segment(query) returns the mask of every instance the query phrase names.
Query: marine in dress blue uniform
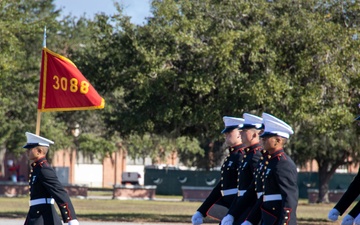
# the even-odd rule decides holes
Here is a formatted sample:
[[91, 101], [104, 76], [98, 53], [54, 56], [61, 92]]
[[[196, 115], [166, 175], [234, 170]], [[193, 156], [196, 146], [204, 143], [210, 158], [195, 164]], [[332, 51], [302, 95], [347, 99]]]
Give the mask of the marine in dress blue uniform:
[[68, 223], [70, 225], [79, 225], [74, 208], [68, 195], [59, 181], [54, 169], [50, 166], [45, 157], [50, 145], [54, 143], [53, 141], [31, 133], [26, 132], [27, 144], [22, 147], [27, 149], [29, 154], [29, 159], [33, 161], [31, 164], [31, 172], [29, 176], [30, 204], [30, 208], [24, 225], [62, 225], [60, 218], [54, 206], [54, 202], [58, 205], [61, 216], [64, 223]]
[[[229, 215], [233, 216], [233, 219], [226, 221], [224, 217], [221, 225], [230, 225], [235, 224], [233, 225], [242, 224], [247, 225], [258, 224], [261, 220], [261, 211], [260, 207], [262, 203], [263, 187], [263, 180], [265, 168], [265, 163], [267, 160], [268, 155], [267, 151], [264, 149], [260, 151], [262, 155], [258, 163], [258, 165], [254, 173], [254, 178], [244, 195], [240, 196], [236, 199], [236, 208], [230, 207], [234, 210], [229, 211]], [[244, 224], [244, 218], [246, 219]]]
[[[340, 215], [341, 216], [356, 199], [359, 196], [360, 192], [360, 168], [357, 174], [349, 186], [346, 191], [338, 202], [330, 212], [329, 211], [328, 218], [332, 221], [336, 221]], [[358, 202], [354, 207], [343, 219], [341, 224], [344, 225], [350, 225], [354, 224], [356, 225], [360, 225], [360, 202]], [[360, 120], [360, 116], [355, 119], [355, 121], [356, 121]]]
[[246, 208], [247, 202], [252, 202], [256, 195], [257, 199], [245, 221], [240, 225], [251, 225], [255, 224], [270, 225], [296, 224], [296, 212], [298, 196], [297, 177], [297, 171], [294, 162], [283, 152], [283, 147], [289, 137], [293, 132], [291, 127], [279, 119], [269, 114], [263, 114], [265, 129], [264, 133], [261, 135], [264, 148], [266, 150], [263, 154], [263, 158], [260, 163], [256, 173], [254, 181], [241, 199], [238, 210], [242, 211]]
[[250, 205], [255, 202], [256, 198], [251, 201], [247, 201], [248, 207], [244, 210], [239, 211], [238, 208], [242, 197], [246, 192], [250, 185], [253, 181], [254, 177], [261, 155], [262, 146], [259, 142], [259, 135], [263, 129], [262, 118], [245, 112], [243, 116], [244, 120], [244, 124], [241, 128], [241, 135], [243, 142], [247, 147], [245, 149], [245, 153], [242, 161], [241, 161], [238, 173], [238, 196], [233, 202], [228, 212], [228, 214], [221, 222], [222, 225], [231, 225], [234, 221], [244, 221], [246, 215], [251, 209]]
[[198, 225], [203, 223], [203, 217], [207, 217], [209, 211], [215, 204], [223, 206], [229, 208], [233, 200], [237, 195], [237, 178], [239, 166], [242, 159], [244, 147], [246, 146], [242, 143], [239, 128], [239, 126], [243, 124], [244, 120], [243, 118], [229, 117], [225, 116], [223, 119], [225, 125], [225, 129], [221, 133], [225, 134], [226, 138], [231, 140], [226, 140], [227, 144], [231, 146], [227, 148], [229, 154], [224, 161], [221, 168], [221, 176], [220, 180], [202, 204], [198, 209], [196, 213], [192, 217], [192, 225]]
[[261, 224], [266, 225], [296, 225], [297, 223], [296, 212], [298, 201], [297, 168], [295, 164], [289, 156], [285, 153], [283, 148], [291, 134], [293, 134], [291, 127], [284, 122], [280, 123], [269, 119], [264, 119], [265, 131], [261, 136], [264, 148], [268, 151], [269, 155], [266, 162], [265, 161], [263, 184], [263, 195], [261, 207]]

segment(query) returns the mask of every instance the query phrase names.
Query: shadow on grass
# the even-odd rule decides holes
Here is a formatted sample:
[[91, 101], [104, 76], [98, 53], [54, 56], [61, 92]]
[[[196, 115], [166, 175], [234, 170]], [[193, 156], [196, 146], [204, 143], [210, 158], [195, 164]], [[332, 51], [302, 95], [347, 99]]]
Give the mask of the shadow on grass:
[[191, 219], [186, 215], [165, 215], [145, 214], [139, 213], [129, 214], [125, 214], [118, 213], [114, 214], [81, 214], [77, 216], [80, 218], [91, 220], [111, 221], [138, 222], [177, 222], [181, 223], [189, 221], [190, 223]]
[[[80, 220], [104, 221], [139, 222], [165, 222], [180, 223], [189, 222], [190, 224], [191, 218], [187, 215], [160, 215], [150, 214], [136, 213], [128, 214], [130, 213], [97, 214], [91, 213], [93, 214], [79, 214], [77, 215]], [[298, 225], [330, 225], [335, 223], [322, 219], [298, 218]], [[17, 219], [22, 218], [26, 219], [27, 213], [21, 212], [0, 212], [0, 218], [12, 218]], [[218, 223], [219, 221], [214, 220], [207, 217], [204, 219], [204, 223]]]
[[22, 218], [26, 218], [27, 214], [28, 213], [20, 212], [0, 212], [0, 217], [3, 218], [17, 218], [15, 219]]

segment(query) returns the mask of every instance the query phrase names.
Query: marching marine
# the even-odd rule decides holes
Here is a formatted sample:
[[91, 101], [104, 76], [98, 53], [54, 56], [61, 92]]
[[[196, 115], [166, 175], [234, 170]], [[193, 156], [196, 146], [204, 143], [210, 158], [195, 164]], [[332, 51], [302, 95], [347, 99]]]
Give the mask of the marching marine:
[[[241, 136], [244, 144], [247, 146], [244, 151], [245, 152], [239, 168], [238, 175], [238, 193], [237, 197], [233, 202], [229, 210], [227, 215], [221, 220], [221, 225], [232, 225], [235, 219], [235, 223], [238, 219], [241, 222], [245, 220], [245, 217], [251, 208], [252, 207], [248, 207], [244, 212], [243, 210], [239, 211], [237, 205], [246, 192], [250, 185], [253, 181], [259, 161], [261, 157], [261, 152], [263, 148], [260, 142], [259, 136], [262, 131], [264, 126], [262, 118], [248, 113], [244, 113], [243, 116], [244, 120], [244, 124], [241, 128]], [[252, 203], [247, 202], [248, 206]], [[255, 202], [256, 198], [252, 200]]]
[[[223, 119], [225, 125], [225, 129], [221, 133], [225, 134], [225, 141], [228, 146], [229, 154], [225, 160], [221, 168], [221, 176], [220, 180], [203, 203], [192, 217], [192, 225], [199, 225], [203, 223], [203, 218], [207, 216], [207, 215], [211, 216], [210, 209], [217, 205], [220, 205], [224, 207], [229, 208], [233, 200], [237, 195], [238, 190], [237, 187], [237, 178], [239, 166], [240, 162], [241, 162], [245, 145], [242, 142], [239, 128], [243, 123], [245, 119], [233, 117], [224, 116]], [[223, 218], [217, 218], [221, 220]]]
[[264, 148], [268, 151], [269, 155], [264, 168], [263, 195], [261, 207], [261, 220], [263, 225], [270, 225], [274, 224], [281, 225], [297, 225], [296, 211], [298, 202], [297, 169], [295, 164], [289, 156], [284, 151], [284, 146], [287, 142], [288, 139], [293, 132], [292, 128], [283, 121], [280, 122], [268, 119], [264, 119], [265, 130], [261, 137]]
[[[331, 209], [328, 215], [328, 219], [332, 221], [336, 221], [340, 215], [344, 215], [343, 214], [348, 208], [356, 199], [359, 196], [360, 192], [360, 168], [357, 174], [341, 198], [334, 207], [335, 208]], [[349, 212], [343, 219], [341, 224], [344, 225], [350, 225], [354, 224], [356, 225], [360, 225], [360, 200]], [[359, 121], [360, 120], [360, 116], [355, 119], [355, 121]]]
[[23, 148], [27, 149], [29, 160], [32, 160], [29, 178], [30, 202], [30, 208], [28, 212], [26, 220], [24, 224], [27, 225], [63, 225], [54, 206], [54, 202], [58, 205], [63, 222], [72, 225], [80, 225], [76, 217], [75, 211], [67, 192], [65, 190], [59, 181], [54, 169], [50, 166], [46, 159], [46, 155], [49, 149], [50, 145], [55, 143], [50, 140], [34, 134], [26, 132], [27, 142]]

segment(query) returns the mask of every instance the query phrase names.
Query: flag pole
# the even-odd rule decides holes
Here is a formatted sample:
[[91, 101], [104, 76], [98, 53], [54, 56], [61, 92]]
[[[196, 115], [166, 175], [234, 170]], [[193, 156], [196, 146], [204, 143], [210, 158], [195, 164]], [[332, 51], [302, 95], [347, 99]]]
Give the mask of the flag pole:
[[[40, 128], [41, 116], [41, 112], [38, 108], [37, 112], [37, 116], [36, 129], [36, 133], [34, 134], [39, 135], [40, 135]], [[46, 26], [44, 27], [43, 42], [43, 48], [47, 47], [46, 46]], [[41, 66], [43, 66], [42, 63]], [[40, 91], [40, 88], [39, 89]]]

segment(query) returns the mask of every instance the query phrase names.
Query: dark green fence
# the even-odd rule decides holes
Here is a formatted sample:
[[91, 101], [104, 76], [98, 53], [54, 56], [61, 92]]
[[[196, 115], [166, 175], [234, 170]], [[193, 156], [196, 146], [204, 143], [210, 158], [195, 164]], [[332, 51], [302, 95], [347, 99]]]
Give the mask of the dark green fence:
[[[220, 175], [220, 171], [197, 171], [165, 169], [145, 169], [144, 185], [157, 185], [156, 194], [163, 195], [182, 195], [181, 186], [194, 186], [213, 187], [219, 181]], [[302, 198], [308, 198], [308, 189], [318, 189], [318, 173], [300, 172], [298, 175], [299, 197]], [[329, 184], [329, 189], [334, 190], [342, 190], [347, 188], [356, 174], [335, 174], [331, 180]]]

